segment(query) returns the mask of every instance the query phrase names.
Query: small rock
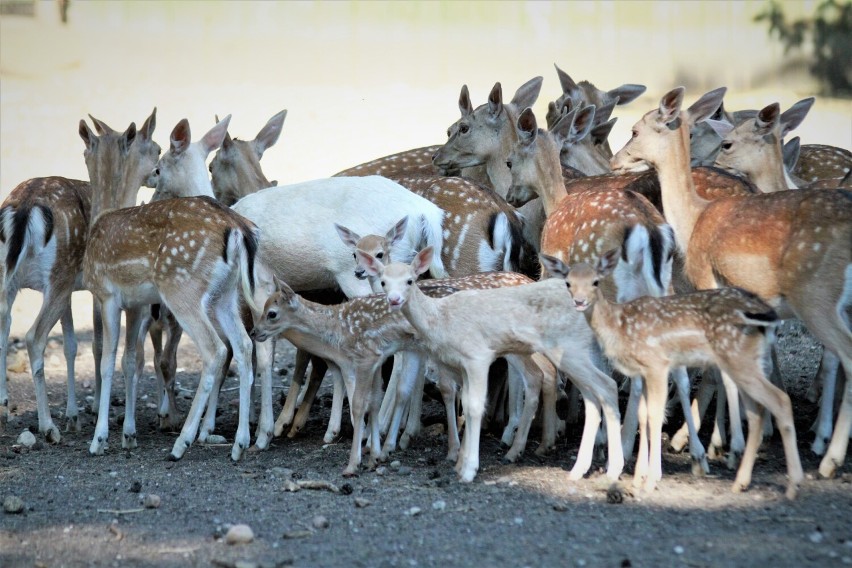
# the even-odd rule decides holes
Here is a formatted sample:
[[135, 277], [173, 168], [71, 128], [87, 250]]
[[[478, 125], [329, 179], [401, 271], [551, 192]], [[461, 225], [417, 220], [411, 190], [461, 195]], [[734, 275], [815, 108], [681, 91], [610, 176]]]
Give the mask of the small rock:
[[326, 517], [321, 515], [316, 515], [312, 520], [312, 526], [317, 529], [325, 529], [330, 526], [330, 522]]
[[256, 562], [243, 560], [239, 560], [234, 563], [234, 568], [261, 568], [262, 565]]
[[811, 542], [815, 544], [818, 544], [822, 542], [824, 538], [824, 534], [819, 530], [815, 530], [817, 531], [812, 532], [808, 537]]
[[388, 469], [384, 466], [378, 466], [375, 471], [376, 475], [382, 476], [386, 474]]
[[397, 473], [400, 475], [410, 475], [413, 471], [411, 467], [407, 466], [402, 466], [398, 469]]
[[309, 530], [301, 529], [303, 530], [298, 530], [288, 531], [283, 534], [281, 538], [288, 539], [293, 539], [304, 538], [312, 536], [313, 532]]
[[3, 506], [5, 513], [12, 514], [18, 514], [24, 511], [24, 504], [23, 500], [19, 497], [15, 496], [7, 496], [4, 500]]
[[682, 555], [683, 554], [685, 550], [683, 546], [677, 545], [673, 547], [673, 552], [678, 555]]
[[353, 489], [352, 485], [348, 483], [344, 483], [340, 488], [340, 493], [344, 495], [350, 495], [353, 493]]
[[26, 351], [18, 351], [15, 355], [9, 358], [9, 362], [7, 365], [7, 371], [17, 373], [26, 373], [29, 369], [28, 357]]
[[118, 476], [118, 472], [116, 471], [110, 471], [108, 475], [113, 478], [115, 478]]
[[624, 499], [624, 492], [621, 486], [617, 483], [613, 483], [608, 487], [606, 492], [607, 498], [607, 502], [611, 504], [618, 504], [623, 503]]
[[367, 499], [359, 497], [358, 497], [354, 500], [356, 508], [363, 508], [368, 507], [371, 503], [372, 502]]
[[444, 435], [445, 431], [444, 424], [440, 423], [437, 423], [430, 425], [423, 430], [425, 436], [430, 437], [438, 437]]
[[22, 445], [27, 448], [32, 448], [37, 441], [35, 436], [29, 430], [25, 430], [17, 437], [16, 443]]
[[432, 507], [432, 508], [437, 511], [441, 511], [445, 510], [446, 506], [446, 502], [442, 500], [440, 500], [433, 502]]
[[145, 508], [154, 509], [159, 508], [161, 503], [161, 499], [158, 495], [154, 494], [146, 494], [143, 499], [143, 505]]
[[401, 466], [401, 462], [398, 460], [393, 460], [389, 465], [390, 469], [394, 471], [398, 471], [399, 470]]
[[414, 516], [418, 516], [422, 511], [421, 508], [414, 506], [416, 507], [412, 507], [406, 511], [406, 515], [414, 517]]
[[242, 524], [238, 524], [230, 527], [225, 536], [225, 542], [230, 545], [239, 544], [244, 544], [252, 542], [254, 538], [254, 534], [252, 530], [248, 525]]
[[568, 504], [565, 502], [555, 502], [552, 506], [553, 510], [559, 512], [566, 512], [568, 509]]
[[519, 525], [519, 526], [524, 524], [524, 522], [523, 518], [519, 517], [515, 517], [513, 521], [514, 521], [514, 524]]
[[287, 376], [289, 372], [287, 368], [283, 368], [283, 367], [277, 371], [280, 376]]
[[49, 339], [47, 343], [47, 347], [50, 349], [58, 349], [62, 347], [62, 344], [56, 339]]
[[225, 437], [220, 435], [212, 434], [207, 436], [205, 444], [224, 444], [228, 442]]
[[141, 482], [137, 481], [133, 481], [129, 489], [129, 492], [134, 493], [140, 493], [142, 487]]

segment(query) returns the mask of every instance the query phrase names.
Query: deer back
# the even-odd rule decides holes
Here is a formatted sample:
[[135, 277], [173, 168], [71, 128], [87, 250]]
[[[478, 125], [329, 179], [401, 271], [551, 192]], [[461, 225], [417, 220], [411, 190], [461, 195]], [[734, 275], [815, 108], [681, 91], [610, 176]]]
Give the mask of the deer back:
[[443, 171], [433, 165], [432, 158], [441, 145], [433, 145], [409, 150], [386, 156], [355, 166], [334, 174], [334, 177], [358, 177], [376, 175], [387, 177], [395, 177], [409, 175], [450, 175], [458, 173]]
[[809, 184], [823, 180], [841, 180], [835, 187], [852, 187], [852, 177], [850, 173], [852, 169], [852, 152], [846, 149], [832, 146], [817, 144], [802, 145], [799, 159], [791, 173]]

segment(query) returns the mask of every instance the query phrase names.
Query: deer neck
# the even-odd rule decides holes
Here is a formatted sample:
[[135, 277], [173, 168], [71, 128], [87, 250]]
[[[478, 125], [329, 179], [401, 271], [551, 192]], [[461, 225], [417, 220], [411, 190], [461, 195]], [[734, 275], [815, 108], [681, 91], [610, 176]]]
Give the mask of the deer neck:
[[512, 174], [506, 163], [509, 156], [517, 140], [517, 135], [514, 125], [518, 114], [511, 105], [504, 105], [503, 111], [500, 116], [500, 120], [495, 133], [496, 138], [494, 150], [488, 157], [485, 164], [488, 177], [493, 188], [501, 197], [505, 198], [512, 184]]
[[623, 331], [621, 328], [620, 323], [622, 308], [619, 304], [613, 303], [606, 299], [602, 292], [598, 289], [595, 293], [595, 301], [586, 314], [587, 320], [598, 339], [603, 349], [605, 354], [609, 355], [613, 352], [614, 348], [613, 342], [619, 341], [622, 336]]
[[546, 217], [550, 217], [560, 204], [567, 196], [562, 174], [562, 168], [558, 149], [550, 148], [543, 144], [539, 144], [537, 154], [540, 158], [535, 160], [536, 174], [539, 183], [540, 196]]
[[440, 312], [436, 301], [426, 296], [415, 283], [411, 288], [411, 292], [408, 299], [402, 307], [403, 314], [408, 320], [418, 333], [425, 337], [428, 336], [428, 332], [447, 324], [441, 321]]
[[126, 167], [110, 176], [93, 176], [91, 194], [91, 218], [92, 222], [105, 213], [115, 210], [135, 206], [138, 192], [147, 174], [142, 173], [133, 167]]
[[791, 189], [798, 189], [799, 186], [791, 179], [783, 165], [783, 157], [780, 142], [770, 146], [765, 146], [767, 155], [754, 161], [764, 166], [755, 171], [752, 175], [747, 176], [752, 183], [764, 193], [769, 193]]
[[654, 164], [660, 184], [663, 208], [667, 222], [673, 227], [678, 244], [686, 254], [691, 234], [698, 218], [709, 203], [697, 195], [691, 172], [690, 161], [689, 129], [685, 117], [681, 116], [681, 124], [669, 139], [668, 151], [660, 163]]
[[286, 326], [281, 333], [296, 346], [321, 356], [332, 358], [338, 351], [337, 346], [342, 344], [343, 331], [341, 322], [337, 312], [334, 308], [315, 303], [304, 299], [299, 299], [300, 307], [288, 320]]

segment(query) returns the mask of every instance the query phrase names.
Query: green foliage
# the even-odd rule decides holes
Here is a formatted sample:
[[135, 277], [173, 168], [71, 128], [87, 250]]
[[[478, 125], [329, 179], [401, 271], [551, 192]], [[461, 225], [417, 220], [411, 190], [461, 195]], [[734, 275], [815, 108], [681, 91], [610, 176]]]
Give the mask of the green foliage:
[[768, 21], [770, 37], [777, 37], [784, 45], [786, 54], [795, 48], [799, 49], [809, 41], [813, 44], [813, 60], [809, 70], [823, 85], [827, 95], [852, 97], [852, 1], [825, 0], [818, 5], [813, 16], [788, 23], [783, 10], [783, 6], [775, 0], [771, 0], [766, 9], [755, 17], [755, 22]]

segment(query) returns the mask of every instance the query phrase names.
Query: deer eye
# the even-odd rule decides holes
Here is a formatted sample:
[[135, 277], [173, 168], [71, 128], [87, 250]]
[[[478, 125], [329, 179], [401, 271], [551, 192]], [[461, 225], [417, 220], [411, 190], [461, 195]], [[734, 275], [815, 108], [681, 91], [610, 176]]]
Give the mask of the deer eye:
[[570, 282], [565, 281], [567, 282], [565, 282], [566, 288], [570, 289], [571, 287]]
[[634, 130], [632, 132], [632, 138], [636, 138], [638, 135], [638, 131]]
[[357, 254], [355, 253], [353, 253], [353, 258], [357, 260]]
[[459, 129], [459, 131], [463, 134], [465, 134], [469, 132], [469, 126], [466, 124], [462, 124]]
[[507, 161], [506, 164], [507, 168], [511, 170], [512, 166], [512, 161]]
[[447, 129], [447, 137], [450, 138], [452, 134], [451, 131], [451, 129]]
[[733, 145], [733, 142], [729, 141], [725, 141], [721, 144], [721, 148], [726, 151], [731, 149]]
[[276, 320], [278, 316], [278, 312], [275, 310], [269, 310], [267, 314], [267, 318], [270, 320]]
[[408, 279], [407, 281], [407, 285], [409, 285], [409, 286], [413, 284], [413, 280], [412, 279]]
[[383, 279], [380, 283], [380, 285], [384, 288], [386, 283], [385, 282]]
[[594, 280], [593, 282], [593, 286], [596, 287], [598, 286], [599, 282], [599, 280]]
[[383, 252], [380, 252], [376, 254], [376, 258], [380, 260], [382, 259], [384, 255]]

